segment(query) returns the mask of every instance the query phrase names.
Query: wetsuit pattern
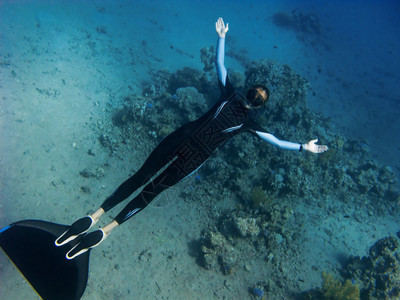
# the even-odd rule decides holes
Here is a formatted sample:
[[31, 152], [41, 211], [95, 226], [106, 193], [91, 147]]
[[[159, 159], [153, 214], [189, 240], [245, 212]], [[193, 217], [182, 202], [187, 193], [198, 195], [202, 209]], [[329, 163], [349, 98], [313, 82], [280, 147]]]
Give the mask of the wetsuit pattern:
[[[212, 154], [214, 151], [228, 141], [231, 137], [240, 132], [240, 128], [245, 122], [247, 118], [247, 113], [241, 102], [235, 99], [229, 99], [216, 117], [213, 114], [213, 109], [209, 112], [207, 119], [203, 121], [198, 126], [197, 122], [190, 126], [193, 129], [191, 137], [186, 139], [184, 142], [173, 154], [179, 158], [173, 163], [180, 171], [180, 175], [185, 177], [202, 165]], [[236, 130], [230, 131], [224, 131], [236, 127], [240, 127]], [[217, 107], [219, 108], [224, 102]], [[238, 95], [235, 94], [232, 98]]]

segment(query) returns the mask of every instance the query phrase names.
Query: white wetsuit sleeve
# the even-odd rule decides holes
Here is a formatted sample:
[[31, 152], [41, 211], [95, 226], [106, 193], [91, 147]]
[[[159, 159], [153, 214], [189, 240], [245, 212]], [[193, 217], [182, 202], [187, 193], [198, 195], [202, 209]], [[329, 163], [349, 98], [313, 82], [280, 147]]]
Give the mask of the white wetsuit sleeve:
[[302, 145], [298, 143], [296, 143], [285, 141], [280, 140], [271, 134], [263, 132], [257, 131], [254, 132], [262, 139], [280, 148], [288, 150], [294, 150], [301, 151], [302, 149]]
[[225, 38], [219, 37], [218, 40], [217, 44], [216, 59], [216, 65], [218, 77], [222, 84], [223, 84], [224, 87], [226, 84], [227, 71], [224, 65], [225, 47]]

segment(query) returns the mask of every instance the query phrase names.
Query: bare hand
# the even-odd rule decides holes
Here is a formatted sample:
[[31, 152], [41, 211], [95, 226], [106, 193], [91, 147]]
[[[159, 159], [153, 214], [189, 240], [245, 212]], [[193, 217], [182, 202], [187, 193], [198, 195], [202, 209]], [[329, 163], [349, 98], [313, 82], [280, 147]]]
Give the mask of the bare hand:
[[328, 147], [325, 145], [317, 145], [316, 142], [318, 142], [318, 139], [315, 139], [308, 142], [308, 143], [303, 145], [303, 147], [304, 149], [313, 153], [320, 153], [324, 152], [328, 150]]
[[228, 22], [225, 26], [223, 19], [220, 17], [217, 21], [215, 25], [216, 25], [216, 31], [218, 35], [218, 36], [224, 38], [226, 34], [226, 33], [229, 29], [229, 25]]

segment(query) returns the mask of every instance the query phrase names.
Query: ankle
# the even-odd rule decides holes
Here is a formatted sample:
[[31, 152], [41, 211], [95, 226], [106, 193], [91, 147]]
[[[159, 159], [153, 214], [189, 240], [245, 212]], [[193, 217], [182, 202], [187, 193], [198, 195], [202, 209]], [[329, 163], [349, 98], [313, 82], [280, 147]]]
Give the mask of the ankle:
[[114, 220], [114, 221], [110, 223], [104, 227], [102, 229], [103, 232], [107, 235], [115, 228], [120, 224], [116, 223], [118, 222]]
[[104, 209], [100, 207], [99, 209], [89, 216], [93, 219], [94, 223], [93, 224], [97, 223], [97, 222], [101, 216], [105, 213]]

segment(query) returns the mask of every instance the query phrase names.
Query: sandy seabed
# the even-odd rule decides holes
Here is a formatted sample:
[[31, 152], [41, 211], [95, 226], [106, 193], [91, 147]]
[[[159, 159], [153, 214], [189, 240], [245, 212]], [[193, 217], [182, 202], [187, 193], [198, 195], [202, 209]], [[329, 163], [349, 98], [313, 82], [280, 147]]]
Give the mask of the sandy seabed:
[[[0, 76], [1, 105], [0, 110], [0, 223], [2, 227], [19, 219], [40, 219], [66, 224], [95, 210], [109, 194], [141, 165], [156, 142], [136, 141], [138, 150], [133, 153], [122, 145], [118, 150], [118, 155], [111, 156], [99, 143], [98, 122], [111, 122], [109, 112], [125, 94], [142, 94], [141, 83], [149, 78], [150, 73], [165, 66], [173, 68], [171, 61], [180, 61], [179, 67], [188, 65], [201, 68], [198, 56], [201, 42], [185, 47], [184, 35], [174, 41], [175, 49], [171, 49], [167, 39], [161, 39], [155, 48], [153, 36], [146, 36], [136, 27], [139, 36], [129, 43], [123, 32], [107, 24], [108, 18], [116, 18], [114, 9], [87, 5], [78, 14], [76, 7], [64, 5], [65, 12], [53, 5], [46, 8], [39, 5], [26, 10], [23, 4], [14, 5], [0, 6], [2, 21]], [[181, 191], [196, 183], [194, 178], [189, 178], [162, 197], [169, 203], [160, 207], [150, 206], [112, 234], [100, 247], [92, 251], [88, 286], [83, 299], [208, 299], [216, 298], [237, 299], [251, 298], [248, 288], [268, 276], [268, 268], [258, 268], [264, 258], [249, 258], [250, 271], [241, 270], [230, 276], [206, 270], [196, 262], [196, 245], [202, 230], [208, 226], [210, 213], [200, 204], [181, 197]], [[300, 203], [294, 210], [304, 216], [302, 256], [284, 265], [288, 274], [299, 273], [305, 280], [294, 285], [301, 290], [321, 286], [320, 271], [338, 269], [338, 258], [342, 252], [365, 256], [369, 247], [379, 238], [396, 233], [399, 227], [397, 219], [389, 216], [383, 220], [365, 213], [365, 221], [339, 220], [334, 215], [326, 217], [318, 207]], [[0, 299], [35, 299], [35, 293], [4, 255], [0, 255]], [[141, 30], [161, 29], [166, 24], [158, 20], [154, 11], [145, 21]], [[101, 178], [84, 178], [79, 173], [85, 169], [95, 170], [100, 168], [105, 172]], [[209, 35], [208, 44], [215, 42], [213, 20], [207, 30], [200, 29], [200, 38]], [[107, 224], [122, 206], [118, 206], [100, 221], [100, 225]], [[216, 205], [234, 205], [234, 199], [221, 197]], [[294, 42], [281, 39], [280, 46], [295, 47]], [[128, 30], [141, 25], [138, 20]], [[187, 17], [182, 14], [180, 20], [186, 21]], [[312, 271], [311, 266], [320, 267]]]

